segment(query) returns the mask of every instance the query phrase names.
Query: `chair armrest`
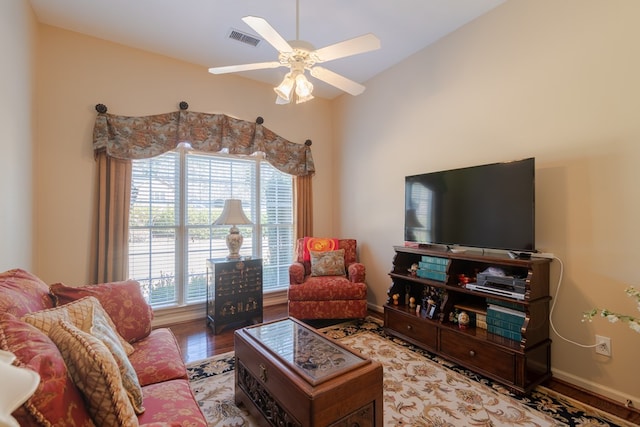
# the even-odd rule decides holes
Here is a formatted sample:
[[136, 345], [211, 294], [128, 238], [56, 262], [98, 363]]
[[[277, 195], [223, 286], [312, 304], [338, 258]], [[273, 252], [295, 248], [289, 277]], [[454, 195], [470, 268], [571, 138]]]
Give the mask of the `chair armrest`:
[[305, 276], [305, 269], [303, 264], [299, 262], [295, 262], [289, 266], [289, 271], [290, 285], [298, 284], [302, 284], [304, 280]]
[[347, 268], [348, 277], [351, 282], [358, 283], [365, 283], [365, 266], [360, 263], [356, 262], [348, 265]]

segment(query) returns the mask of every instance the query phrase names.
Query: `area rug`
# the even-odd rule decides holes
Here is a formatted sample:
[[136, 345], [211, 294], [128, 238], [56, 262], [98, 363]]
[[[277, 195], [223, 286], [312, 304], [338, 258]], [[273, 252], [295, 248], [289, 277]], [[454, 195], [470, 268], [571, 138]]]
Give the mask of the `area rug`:
[[[532, 426], [629, 427], [633, 425], [623, 420], [539, 387], [527, 396], [518, 396], [503, 387], [449, 362], [384, 333], [381, 323], [377, 319], [369, 318], [364, 321], [349, 322], [323, 328], [322, 332], [383, 365], [384, 375], [384, 426]], [[244, 407], [238, 407], [234, 402], [234, 363], [232, 352], [187, 365], [191, 387], [208, 421], [210, 426], [232, 427], [257, 426], [257, 422], [250, 416]]]

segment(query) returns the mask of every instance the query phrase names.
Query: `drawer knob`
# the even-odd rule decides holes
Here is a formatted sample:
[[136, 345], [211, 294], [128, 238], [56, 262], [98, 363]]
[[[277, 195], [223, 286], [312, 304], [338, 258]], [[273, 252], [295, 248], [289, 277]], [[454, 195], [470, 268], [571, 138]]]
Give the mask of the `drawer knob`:
[[471, 357], [474, 357], [476, 354], [477, 353], [473, 350], [470, 350], [469, 353]]
[[265, 382], [266, 383], [268, 379], [267, 374], [267, 368], [262, 364], [259, 365], [260, 370], [260, 374], [259, 374], [261, 381]]
[[412, 330], [412, 325], [407, 325], [407, 330]]

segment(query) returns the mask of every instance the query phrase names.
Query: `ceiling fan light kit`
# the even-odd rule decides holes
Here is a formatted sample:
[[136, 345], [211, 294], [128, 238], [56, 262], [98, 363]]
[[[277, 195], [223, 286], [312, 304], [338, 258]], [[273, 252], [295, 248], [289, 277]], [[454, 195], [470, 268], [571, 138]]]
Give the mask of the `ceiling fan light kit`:
[[360, 94], [365, 90], [364, 86], [341, 75], [322, 67], [316, 66], [316, 64], [379, 49], [381, 44], [379, 40], [374, 34], [367, 34], [347, 40], [316, 50], [310, 43], [299, 40], [299, 17], [297, 0], [296, 5], [296, 41], [287, 42], [264, 18], [248, 16], [241, 19], [279, 52], [278, 61], [208, 68], [210, 73], [216, 74], [283, 67], [288, 67], [290, 70], [279, 85], [273, 88], [277, 95], [276, 104], [289, 104], [293, 99], [294, 92], [296, 104], [312, 100], [313, 84], [305, 77], [305, 70], [309, 70], [311, 76], [355, 96]]

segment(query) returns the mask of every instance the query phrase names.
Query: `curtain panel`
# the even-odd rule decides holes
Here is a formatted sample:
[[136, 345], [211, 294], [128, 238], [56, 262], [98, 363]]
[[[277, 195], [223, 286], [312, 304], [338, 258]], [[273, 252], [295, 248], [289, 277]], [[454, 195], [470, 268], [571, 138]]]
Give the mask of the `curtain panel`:
[[101, 152], [96, 157], [96, 180], [97, 184], [93, 223], [93, 237], [90, 271], [90, 277], [91, 283], [106, 283], [127, 279], [128, 263], [129, 216], [130, 204], [132, 165], [130, 160], [121, 160], [107, 156], [105, 152]]
[[91, 264], [91, 280], [95, 283], [126, 280], [128, 260], [128, 227], [131, 178], [131, 160], [154, 157], [175, 149], [180, 142], [189, 142], [194, 149], [203, 152], [226, 152], [237, 155], [249, 155], [262, 151], [267, 161], [280, 171], [294, 176], [295, 194], [295, 239], [312, 233], [311, 203], [312, 197], [311, 179], [315, 170], [310, 148], [312, 142], [307, 140], [304, 145], [287, 141], [262, 125], [262, 119], [252, 122], [237, 119], [221, 114], [211, 114], [185, 111], [181, 102], [180, 111], [163, 114], [140, 117], [119, 116], [106, 113], [106, 107], [100, 104], [96, 106], [97, 114], [93, 135], [93, 147], [97, 165], [97, 196]]
[[210, 114], [181, 110], [164, 114], [140, 117], [119, 116], [105, 113], [98, 114], [94, 128], [94, 154], [105, 150], [108, 156], [120, 159], [135, 159], [150, 158], [175, 149], [179, 142], [189, 142], [195, 150], [206, 152], [225, 152], [238, 155], [250, 155], [257, 152], [263, 152], [267, 161], [281, 172], [296, 176], [312, 175], [315, 171], [309, 140], [304, 144], [293, 143], [279, 136], [259, 123], [237, 119], [221, 114]]

